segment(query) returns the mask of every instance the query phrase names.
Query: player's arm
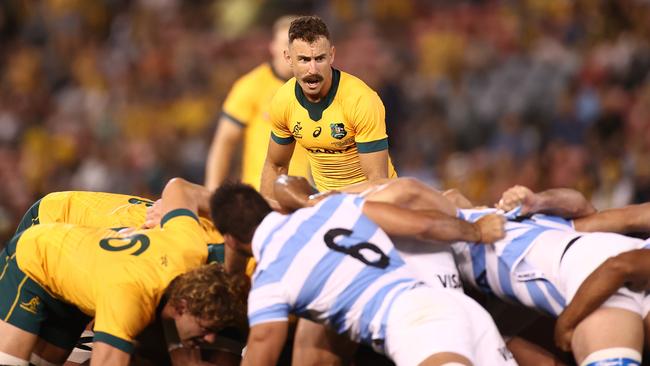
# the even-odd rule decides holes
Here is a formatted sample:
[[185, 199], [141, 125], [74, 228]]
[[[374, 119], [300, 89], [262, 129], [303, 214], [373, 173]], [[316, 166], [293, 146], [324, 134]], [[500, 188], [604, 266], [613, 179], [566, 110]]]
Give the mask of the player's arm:
[[559, 216], [566, 218], [574, 218], [586, 216], [595, 213], [596, 211], [592, 204], [579, 192], [575, 190], [566, 188], [556, 188], [537, 193], [532, 192], [529, 188], [519, 185], [510, 188], [504, 192], [496, 207], [508, 212], [521, 204], [521, 215], [536, 213], [540, 213]]
[[234, 152], [237, 146], [241, 141], [243, 136], [243, 126], [224, 113], [219, 119], [218, 126], [214, 136], [209, 152], [206, 165], [206, 171], [205, 186], [210, 190], [216, 189], [227, 177], [230, 170], [231, 163]]
[[575, 327], [585, 318], [594, 311], [622, 286], [627, 286], [634, 290], [643, 290], [647, 289], [650, 276], [650, 251], [646, 249], [640, 249], [623, 253], [608, 259], [586, 278], [579, 288], [571, 302], [560, 315], [556, 323], [555, 332], [555, 342], [562, 350], [570, 350], [571, 340]]
[[242, 363], [245, 366], [253, 366], [276, 365], [287, 337], [288, 327], [287, 321], [277, 321], [275, 322], [262, 323], [253, 326], [250, 331], [247, 343], [246, 350]]
[[99, 341], [95, 341], [93, 344], [92, 354], [90, 366], [125, 366], [129, 365], [130, 358], [130, 354], [106, 343]]
[[359, 153], [359, 157], [362, 170], [369, 183], [383, 178], [388, 178], [388, 150], [382, 150], [380, 151], [365, 153]]
[[[295, 145], [295, 140], [291, 139], [283, 140], [279, 143], [276, 139], [281, 140], [273, 135], [269, 142], [266, 159], [263, 167], [261, 179], [260, 192], [263, 196], [269, 200], [274, 200], [273, 186], [275, 181], [280, 175], [288, 173], [288, 169]], [[277, 207], [277, 205], [272, 205], [272, 207]]]
[[168, 182], [163, 191], [161, 199], [161, 217], [174, 210], [183, 208], [191, 211], [198, 216], [199, 212], [209, 212], [209, 204], [210, 192], [203, 186], [191, 183], [181, 178], [173, 178]]
[[620, 208], [609, 209], [597, 212], [591, 215], [579, 218], [574, 220], [574, 226], [578, 231], [591, 232], [599, 231], [623, 233], [635, 233], [650, 232], [650, 203], [630, 205]]
[[413, 237], [424, 239], [447, 242], [464, 241], [482, 243], [492, 243], [500, 239], [505, 235], [504, 228], [504, 219], [502, 215], [489, 214], [474, 223], [468, 222], [435, 210], [427, 211], [417, 211], [400, 207], [395, 205], [383, 202], [375, 202], [365, 201], [363, 208], [363, 212], [389, 235]]

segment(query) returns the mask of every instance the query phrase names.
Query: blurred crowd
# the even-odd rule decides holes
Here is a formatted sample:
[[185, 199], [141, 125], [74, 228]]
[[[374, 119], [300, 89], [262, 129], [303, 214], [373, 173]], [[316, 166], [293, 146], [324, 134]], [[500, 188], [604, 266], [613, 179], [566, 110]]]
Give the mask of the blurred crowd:
[[0, 238], [7, 238], [28, 206], [47, 192], [62, 190], [89, 190], [128, 193], [156, 197], [166, 179], [178, 175], [202, 183], [206, 156], [222, 101], [235, 79], [269, 57], [267, 49], [272, 21], [285, 13], [322, 15], [333, 32], [337, 67], [362, 78], [381, 95], [386, 107], [392, 157], [400, 174], [418, 177], [440, 188], [457, 187], [479, 204], [492, 204], [504, 189], [516, 183], [536, 189], [558, 186], [573, 187], [585, 192], [599, 209], [650, 200], [650, 24], [650, 1], [638, 0], [524, 0], [520, 1], [340, 0], [190, 0], [5, 0], [0, 3], [0, 125]]

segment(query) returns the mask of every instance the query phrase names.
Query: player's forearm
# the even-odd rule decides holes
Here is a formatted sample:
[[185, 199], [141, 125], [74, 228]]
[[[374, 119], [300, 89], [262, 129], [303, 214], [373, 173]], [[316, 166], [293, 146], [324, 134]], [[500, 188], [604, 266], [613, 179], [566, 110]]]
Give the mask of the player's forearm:
[[211, 191], [215, 189], [227, 178], [234, 152], [236, 147], [240, 141], [242, 136], [241, 128], [237, 126], [232, 126], [232, 124], [222, 118], [219, 122], [219, 126], [212, 143], [206, 164], [206, 173], [205, 186]]
[[277, 178], [282, 174], [288, 174], [288, 166], [278, 165], [280, 164], [275, 164], [267, 159], [264, 164], [262, 172], [260, 188], [260, 192], [265, 198], [270, 199], [274, 199], [274, 183]]
[[231, 157], [234, 150], [234, 146], [213, 145], [210, 150], [206, 165], [206, 172], [205, 185], [207, 189], [212, 190], [216, 189], [227, 177], [231, 162]]
[[650, 232], [650, 203], [626, 206], [625, 207], [605, 210], [574, 220], [575, 230], [588, 232], [603, 231], [621, 233], [631, 233], [635, 232], [639, 233], [646, 232]]
[[585, 318], [599, 307], [626, 282], [628, 272], [623, 263], [615, 257], [607, 260], [602, 265], [589, 275], [579, 288], [571, 302], [560, 315], [564, 324], [572, 328], [576, 326]]
[[579, 192], [572, 189], [560, 188], [546, 190], [542, 192], [536, 193], [532, 211], [535, 212], [559, 216], [567, 218], [576, 218], [586, 216], [596, 212], [592, 204]]
[[173, 178], [166, 185], [162, 193], [162, 197], [163, 213], [169, 212], [170, 209], [177, 208], [180, 206], [189, 209], [197, 214], [204, 213], [204, 214], [209, 213], [210, 209], [209, 207], [210, 191], [203, 186], [189, 182], [181, 178]]
[[421, 212], [430, 218], [429, 227], [423, 238], [439, 241], [450, 242], [462, 241], [473, 242], [481, 242], [481, 233], [479, 227], [475, 224], [456, 218], [434, 210], [428, 210], [426, 211], [418, 211]]

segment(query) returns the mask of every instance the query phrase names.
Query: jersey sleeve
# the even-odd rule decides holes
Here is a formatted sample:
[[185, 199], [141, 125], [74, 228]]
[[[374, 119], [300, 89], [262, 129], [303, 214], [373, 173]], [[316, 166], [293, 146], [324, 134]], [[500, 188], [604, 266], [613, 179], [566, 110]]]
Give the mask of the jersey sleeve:
[[242, 127], [246, 126], [255, 114], [258, 107], [257, 104], [259, 99], [256, 95], [256, 86], [249, 73], [235, 82], [224, 102], [222, 110], [222, 115], [232, 122]]
[[146, 295], [135, 285], [119, 284], [102, 288], [97, 300], [94, 329], [95, 334], [94, 341], [106, 343], [127, 353], [132, 353], [134, 346], [133, 340], [153, 319], [154, 312], [156, 305], [151, 297]]
[[[263, 271], [256, 275], [248, 300], [248, 312], [249, 324], [251, 327], [258, 324], [277, 321], [287, 321], [291, 307], [287, 299], [286, 293], [281, 282], [265, 283], [266, 272]], [[260, 282], [265, 284], [259, 286], [255, 284]]]
[[294, 139], [292, 134], [288, 127], [290, 122], [288, 113], [290, 100], [287, 96], [287, 90], [290, 89], [286, 83], [274, 96], [271, 102], [270, 114], [271, 126], [271, 137], [276, 143], [284, 145], [292, 143]]
[[171, 211], [164, 215], [160, 224], [163, 231], [168, 235], [173, 236], [180, 246], [187, 249], [192, 248], [201, 249], [207, 255], [207, 244], [206, 235], [201, 226], [198, 218], [195, 213], [188, 209], [180, 208]]
[[385, 108], [379, 96], [374, 91], [370, 91], [358, 99], [352, 111], [352, 118], [355, 130], [355, 140], [359, 153], [369, 153], [388, 149], [388, 140], [386, 131], [385, 116]]

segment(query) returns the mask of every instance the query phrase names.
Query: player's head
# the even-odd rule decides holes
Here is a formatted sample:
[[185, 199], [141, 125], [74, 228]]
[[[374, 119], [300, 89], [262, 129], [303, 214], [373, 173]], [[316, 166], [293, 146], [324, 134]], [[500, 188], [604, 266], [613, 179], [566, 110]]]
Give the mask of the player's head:
[[326, 24], [318, 16], [303, 16], [294, 20], [289, 27], [289, 48], [285, 57], [292, 68], [293, 74], [307, 97], [311, 99], [319, 99], [325, 96], [331, 85], [332, 73], [331, 66], [334, 60], [335, 52]]
[[288, 39], [288, 32], [291, 22], [298, 17], [294, 15], [287, 15], [281, 17], [276, 20], [273, 26], [273, 37], [271, 42], [269, 45], [269, 49], [272, 59], [272, 64], [279, 77], [284, 79], [288, 79], [293, 76], [291, 66], [285, 61], [284, 54], [288, 49], [289, 42]]
[[[224, 237], [225, 243], [231, 248], [250, 256], [250, 245], [255, 230], [267, 214], [273, 211], [266, 200], [251, 185], [240, 183], [224, 183], [216, 190], [211, 198], [210, 206], [212, 218], [216, 228], [219, 230]], [[233, 242], [232, 239], [236, 239], [237, 243]]]
[[180, 339], [186, 345], [193, 346], [205, 342], [213, 342], [217, 331], [225, 327], [241, 325], [245, 320], [247, 294], [250, 286], [245, 276], [238, 276], [226, 274], [222, 266], [216, 262], [200, 267], [177, 277], [171, 282], [166, 291], [167, 303], [171, 310]]

